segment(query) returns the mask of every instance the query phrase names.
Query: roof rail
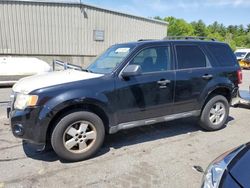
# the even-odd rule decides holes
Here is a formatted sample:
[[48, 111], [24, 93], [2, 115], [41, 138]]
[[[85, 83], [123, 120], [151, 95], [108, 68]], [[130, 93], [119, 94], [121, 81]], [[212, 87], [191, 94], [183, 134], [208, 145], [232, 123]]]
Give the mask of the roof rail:
[[156, 39], [139, 39], [138, 42], [147, 41], [151, 41]]
[[216, 41], [216, 39], [207, 37], [199, 36], [167, 36], [163, 39], [166, 40], [182, 40], [180, 39], [189, 40], [207, 40]]

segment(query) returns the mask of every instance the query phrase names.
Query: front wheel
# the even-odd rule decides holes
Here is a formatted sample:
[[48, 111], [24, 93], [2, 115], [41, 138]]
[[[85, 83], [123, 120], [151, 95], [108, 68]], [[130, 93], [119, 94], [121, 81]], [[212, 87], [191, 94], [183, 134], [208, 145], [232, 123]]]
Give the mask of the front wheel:
[[73, 112], [63, 117], [58, 123], [54, 129], [51, 136], [51, 143], [54, 150], [60, 158], [71, 161], [76, 161], [83, 160], [89, 158], [95, 154], [101, 146], [103, 142], [105, 135], [105, 131], [103, 123], [101, 119], [95, 114], [90, 112], [84, 111], [79, 111], [77, 112]]
[[213, 131], [221, 129], [225, 124], [227, 120], [229, 113], [229, 105], [228, 101], [225, 97], [221, 95], [217, 95], [217, 96], [212, 97], [205, 105], [200, 117], [200, 126], [205, 129], [209, 131]]

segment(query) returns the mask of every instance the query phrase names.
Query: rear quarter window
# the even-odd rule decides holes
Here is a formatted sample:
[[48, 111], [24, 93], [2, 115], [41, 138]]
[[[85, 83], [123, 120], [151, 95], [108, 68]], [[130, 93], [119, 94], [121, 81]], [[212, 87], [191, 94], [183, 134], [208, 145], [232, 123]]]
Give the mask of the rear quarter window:
[[211, 54], [216, 60], [220, 67], [221, 66], [225, 67], [230, 66], [235, 66], [236, 62], [236, 59], [232, 51], [228, 45], [222, 44], [208, 44], [207, 47]]

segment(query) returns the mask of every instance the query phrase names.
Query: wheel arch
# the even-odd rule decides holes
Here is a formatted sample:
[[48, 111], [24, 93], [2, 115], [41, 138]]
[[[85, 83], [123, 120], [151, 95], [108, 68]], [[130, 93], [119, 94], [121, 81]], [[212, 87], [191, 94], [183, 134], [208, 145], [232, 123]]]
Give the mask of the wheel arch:
[[202, 104], [201, 112], [202, 112], [204, 108], [207, 103], [213, 96], [220, 95], [224, 96], [227, 100], [229, 104], [231, 101], [231, 96], [232, 98], [231, 93], [232, 93], [230, 89], [231, 88], [229, 88], [225, 86], [221, 87], [217, 87], [210, 91], [206, 97], [205, 98], [205, 99]]
[[60, 119], [66, 115], [73, 112], [80, 111], [86, 111], [91, 112], [95, 114], [100, 117], [103, 122], [106, 134], [107, 133], [109, 132], [109, 121], [110, 121], [109, 117], [105, 112], [103, 108], [95, 104], [87, 103], [82, 103], [80, 104], [73, 104], [63, 108], [58, 111], [53, 117], [50, 121], [47, 128], [46, 135], [46, 141], [49, 141], [51, 137], [53, 130]]

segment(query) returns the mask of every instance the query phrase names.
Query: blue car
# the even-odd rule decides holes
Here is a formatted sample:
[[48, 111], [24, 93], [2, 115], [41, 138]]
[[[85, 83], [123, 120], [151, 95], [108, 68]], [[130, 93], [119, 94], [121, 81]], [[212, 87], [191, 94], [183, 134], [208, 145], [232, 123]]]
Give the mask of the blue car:
[[245, 188], [250, 187], [250, 143], [248, 143], [236, 148], [223, 154], [213, 161], [208, 167], [204, 175], [203, 179], [202, 188], [241, 188]]

